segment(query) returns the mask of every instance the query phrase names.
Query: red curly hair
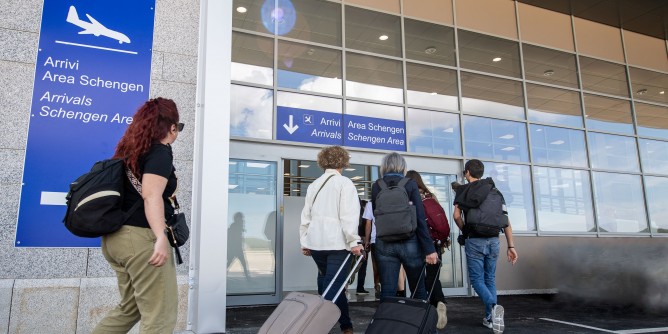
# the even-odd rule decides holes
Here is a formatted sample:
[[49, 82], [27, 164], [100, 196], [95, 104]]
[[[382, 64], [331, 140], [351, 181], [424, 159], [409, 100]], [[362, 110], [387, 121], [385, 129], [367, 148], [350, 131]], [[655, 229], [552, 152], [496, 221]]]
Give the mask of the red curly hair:
[[139, 168], [139, 160], [150, 148], [154, 143], [158, 143], [168, 135], [172, 125], [179, 123], [179, 116], [176, 104], [173, 100], [159, 97], [145, 102], [137, 111], [134, 115], [132, 122], [128, 127], [117, 145], [115, 153], [113, 158], [123, 159], [127, 167], [136, 175], [142, 177]]

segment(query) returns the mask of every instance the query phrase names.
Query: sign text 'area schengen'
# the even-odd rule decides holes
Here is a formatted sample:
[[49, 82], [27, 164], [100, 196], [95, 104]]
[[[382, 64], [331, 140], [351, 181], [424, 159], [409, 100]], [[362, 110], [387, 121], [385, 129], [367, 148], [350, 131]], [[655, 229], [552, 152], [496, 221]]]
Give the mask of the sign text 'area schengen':
[[332, 145], [338, 145], [395, 151], [406, 151], [406, 139], [405, 122], [401, 121], [361, 116], [353, 115], [345, 115], [334, 113], [278, 106], [277, 111], [277, 121], [276, 125], [277, 139], [281, 140]]
[[100, 243], [99, 239], [77, 238], [67, 231], [62, 222], [65, 212], [65, 197], [73, 180], [90, 169], [94, 162], [112, 156], [117, 142], [132, 121], [132, 116], [149, 95], [155, 0], [82, 1], [44, 0], [35, 74], [24, 170], [15, 244], [18, 247], [97, 247]]

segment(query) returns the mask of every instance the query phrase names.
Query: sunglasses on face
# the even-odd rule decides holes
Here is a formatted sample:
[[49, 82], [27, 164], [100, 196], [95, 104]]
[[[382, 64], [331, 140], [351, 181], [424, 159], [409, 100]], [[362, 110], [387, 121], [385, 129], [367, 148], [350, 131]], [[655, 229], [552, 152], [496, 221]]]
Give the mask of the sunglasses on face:
[[183, 129], [185, 125], [184, 123], [177, 123], [176, 126], [177, 124], [177, 128], [178, 132], [181, 132]]

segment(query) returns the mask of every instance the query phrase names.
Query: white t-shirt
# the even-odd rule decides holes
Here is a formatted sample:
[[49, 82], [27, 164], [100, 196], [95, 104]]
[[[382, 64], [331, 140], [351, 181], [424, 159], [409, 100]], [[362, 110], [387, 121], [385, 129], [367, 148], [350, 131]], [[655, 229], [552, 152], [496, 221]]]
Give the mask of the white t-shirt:
[[375, 218], [373, 214], [373, 209], [372, 204], [370, 201], [366, 203], [365, 209], [362, 218], [367, 219], [372, 221], [372, 229], [370, 239], [370, 243], [375, 243], [376, 239], [376, 235]]

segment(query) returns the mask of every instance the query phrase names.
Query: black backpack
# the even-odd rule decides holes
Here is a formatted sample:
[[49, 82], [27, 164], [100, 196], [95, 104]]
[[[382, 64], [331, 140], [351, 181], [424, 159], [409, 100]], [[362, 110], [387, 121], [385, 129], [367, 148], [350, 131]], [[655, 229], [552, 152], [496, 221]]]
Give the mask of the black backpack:
[[465, 213], [465, 224], [467, 231], [482, 237], [494, 237], [498, 236], [502, 229], [508, 226], [509, 224], [504, 197], [496, 187], [493, 187], [478, 207], [468, 209]]
[[414, 233], [417, 227], [416, 206], [411, 204], [405, 188], [406, 183], [411, 179], [405, 177], [395, 186], [388, 187], [382, 178], [377, 180], [380, 190], [375, 200], [374, 212], [376, 231], [377, 237], [384, 241], [398, 241], [410, 238]]
[[122, 207], [126, 174], [125, 165], [121, 159], [107, 159], [95, 163], [89, 172], [82, 175], [70, 184], [70, 189], [66, 197], [67, 201], [67, 210], [63, 221], [66, 228], [76, 236], [94, 238], [115, 232], [122, 227], [124, 223], [137, 209], [143, 202], [138, 200], [128, 212], [122, 211]]

